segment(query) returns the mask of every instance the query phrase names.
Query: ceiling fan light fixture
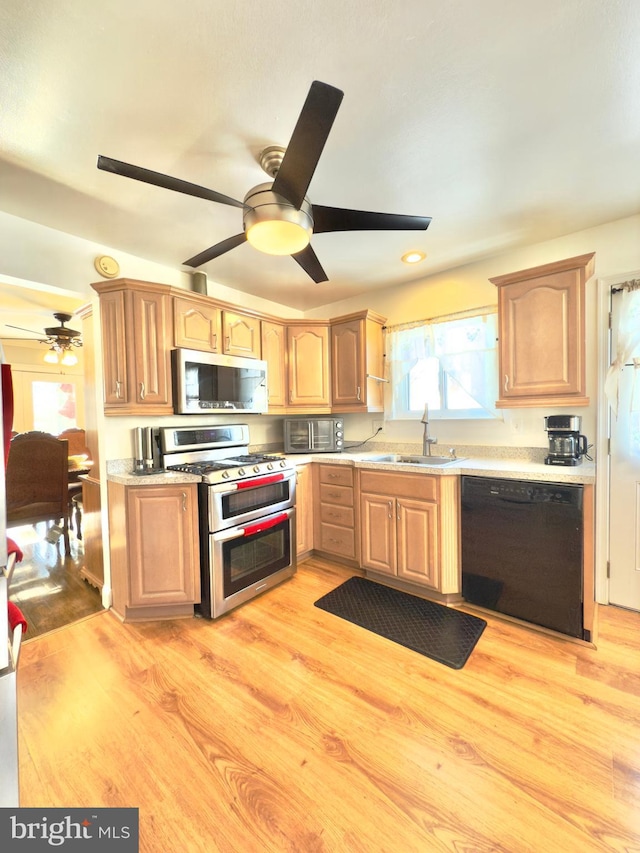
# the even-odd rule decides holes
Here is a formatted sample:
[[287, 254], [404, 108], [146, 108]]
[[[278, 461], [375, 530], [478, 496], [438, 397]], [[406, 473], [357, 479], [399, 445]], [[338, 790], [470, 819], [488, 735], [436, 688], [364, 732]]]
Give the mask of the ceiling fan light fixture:
[[264, 253], [275, 255], [293, 255], [303, 250], [309, 245], [313, 231], [313, 221], [310, 203], [305, 199], [299, 210], [281, 196], [271, 191], [271, 184], [264, 184], [252, 189], [245, 198], [244, 202], [246, 206], [243, 222], [247, 240], [253, 247]]
[[53, 345], [45, 354], [43, 358], [44, 362], [51, 364], [58, 364], [59, 359], [58, 358], [58, 353]]
[[63, 355], [60, 363], [65, 366], [75, 366], [78, 362], [78, 358], [74, 353], [69, 350], [67, 350]]

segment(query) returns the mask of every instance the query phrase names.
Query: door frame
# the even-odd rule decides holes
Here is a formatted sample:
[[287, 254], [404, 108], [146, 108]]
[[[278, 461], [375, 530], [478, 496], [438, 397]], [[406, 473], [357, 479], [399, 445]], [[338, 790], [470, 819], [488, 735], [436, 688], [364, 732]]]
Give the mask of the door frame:
[[597, 351], [598, 379], [597, 384], [596, 439], [597, 478], [596, 497], [596, 545], [595, 598], [599, 604], [609, 604], [609, 587], [608, 570], [610, 536], [609, 523], [610, 488], [610, 466], [609, 441], [611, 434], [611, 408], [604, 393], [605, 381], [610, 362], [610, 348], [611, 332], [609, 319], [612, 288], [631, 280], [640, 278], [640, 270], [597, 279]]

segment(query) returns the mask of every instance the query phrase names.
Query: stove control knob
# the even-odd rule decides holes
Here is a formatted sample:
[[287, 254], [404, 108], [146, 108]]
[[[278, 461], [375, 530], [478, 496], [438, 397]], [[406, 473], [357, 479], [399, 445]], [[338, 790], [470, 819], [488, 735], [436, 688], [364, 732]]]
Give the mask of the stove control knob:
[[267, 466], [267, 470], [273, 470], [274, 465], [270, 462], [268, 462], [266, 468]]
[[258, 465], [254, 465], [252, 470], [256, 473], [258, 473], [260, 470], [260, 466]]
[[281, 460], [279, 464], [281, 468], [285, 468], [287, 464], [285, 460]]
[[241, 467], [239, 467], [237, 472], [239, 476], [243, 476], [245, 473], [245, 469]]
[[221, 475], [223, 479], [228, 479], [229, 477], [230, 476], [228, 471], [223, 471]]

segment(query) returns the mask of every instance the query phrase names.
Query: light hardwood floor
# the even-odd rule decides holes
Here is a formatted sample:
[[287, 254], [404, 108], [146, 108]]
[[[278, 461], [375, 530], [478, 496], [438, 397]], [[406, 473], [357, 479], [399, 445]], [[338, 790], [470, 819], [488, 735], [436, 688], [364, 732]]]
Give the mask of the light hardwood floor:
[[599, 649], [567, 642], [492, 618], [466, 665], [456, 672], [315, 608], [312, 602], [354, 573], [316, 558], [301, 566], [294, 578], [214, 623], [202, 619], [122, 626], [108, 611], [24, 644], [19, 669], [20, 784], [22, 806], [139, 806], [142, 851], [241, 851], [360, 851], [476, 853], [640, 852], [640, 614], [601, 607]]

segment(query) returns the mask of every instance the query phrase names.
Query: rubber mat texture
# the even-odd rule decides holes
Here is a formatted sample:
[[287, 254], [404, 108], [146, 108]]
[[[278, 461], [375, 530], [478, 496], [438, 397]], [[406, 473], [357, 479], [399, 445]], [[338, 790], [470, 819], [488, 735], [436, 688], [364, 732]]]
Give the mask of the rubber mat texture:
[[353, 577], [316, 601], [315, 606], [438, 662], [454, 669], [463, 668], [486, 626], [486, 621], [477, 617], [360, 577]]

